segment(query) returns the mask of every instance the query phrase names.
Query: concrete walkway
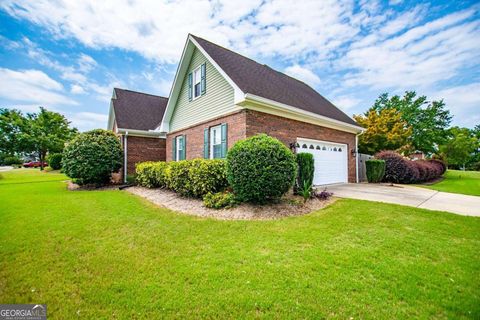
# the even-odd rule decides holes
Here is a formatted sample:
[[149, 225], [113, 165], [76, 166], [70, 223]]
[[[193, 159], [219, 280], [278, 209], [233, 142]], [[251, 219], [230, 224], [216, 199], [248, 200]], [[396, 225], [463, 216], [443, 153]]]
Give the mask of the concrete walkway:
[[336, 197], [384, 202], [434, 210], [445, 211], [462, 215], [473, 216], [480, 216], [480, 197], [442, 192], [418, 187], [402, 185], [397, 185], [391, 186], [387, 184], [370, 184], [363, 183], [359, 184], [345, 184], [328, 186], [327, 190], [334, 193]]
[[13, 169], [13, 167], [11, 166], [0, 166], [0, 171], [8, 171]]

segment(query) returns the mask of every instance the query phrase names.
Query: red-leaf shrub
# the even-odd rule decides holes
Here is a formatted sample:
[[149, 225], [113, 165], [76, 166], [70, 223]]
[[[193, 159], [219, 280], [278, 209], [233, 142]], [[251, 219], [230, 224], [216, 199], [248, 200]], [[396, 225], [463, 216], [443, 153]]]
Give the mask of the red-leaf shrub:
[[375, 159], [380, 159], [385, 161], [385, 172], [383, 180], [384, 182], [401, 183], [405, 184], [408, 183], [413, 183], [419, 179], [419, 171], [417, 167], [411, 161], [407, 160], [397, 153], [393, 151], [381, 151], [375, 155]]
[[389, 182], [407, 184], [429, 181], [438, 178], [445, 172], [446, 168], [445, 164], [439, 160], [421, 160], [413, 161], [403, 157], [399, 154], [393, 151], [381, 151], [375, 155], [375, 158], [380, 159], [385, 161], [385, 174], [383, 180], [385, 182]]

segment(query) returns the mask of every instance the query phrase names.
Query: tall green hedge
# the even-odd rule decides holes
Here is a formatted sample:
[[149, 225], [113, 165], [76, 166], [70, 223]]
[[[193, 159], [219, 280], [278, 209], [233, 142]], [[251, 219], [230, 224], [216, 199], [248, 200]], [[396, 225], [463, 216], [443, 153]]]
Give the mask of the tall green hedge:
[[238, 200], [242, 201], [262, 203], [279, 198], [283, 195], [293, 186], [297, 170], [297, 166], [294, 154], [282, 143], [278, 140], [264, 134], [260, 134], [237, 142], [227, 153], [227, 178]]
[[366, 167], [366, 173], [368, 181], [368, 182], [372, 183], [376, 183], [381, 182], [384, 176], [385, 172], [385, 161], [383, 160], [374, 159], [370, 159], [365, 161]]
[[156, 162], [149, 161], [136, 164], [136, 181], [139, 185], [150, 188], [161, 188], [166, 187], [166, 177], [165, 172], [168, 165], [166, 162]]
[[304, 186], [312, 186], [313, 182], [314, 170], [314, 158], [312, 154], [308, 153], [299, 153], [296, 155], [296, 159], [298, 167], [298, 172], [296, 182], [296, 190], [304, 188]]

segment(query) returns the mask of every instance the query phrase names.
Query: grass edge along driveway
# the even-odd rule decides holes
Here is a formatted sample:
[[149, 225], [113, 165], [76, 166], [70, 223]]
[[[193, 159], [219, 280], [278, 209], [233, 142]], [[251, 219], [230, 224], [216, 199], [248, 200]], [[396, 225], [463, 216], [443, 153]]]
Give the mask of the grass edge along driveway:
[[67, 191], [61, 174], [16, 169], [4, 174], [0, 187], [0, 303], [47, 303], [49, 319], [90, 318], [348, 318], [478, 318], [480, 314], [480, 257], [480, 219], [393, 205], [353, 200], [340, 200], [328, 208], [303, 216], [271, 221], [220, 221], [183, 215], [157, 207], [142, 199], [121, 191]]
[[469, 171], [451, 170], [447, 170], [445, 174], [443, 180], [431, 185], [419, 185], [422, 187], [444, 192], [456, 193], [461, 194], [469, 195], [480, 196], [480, 171]]

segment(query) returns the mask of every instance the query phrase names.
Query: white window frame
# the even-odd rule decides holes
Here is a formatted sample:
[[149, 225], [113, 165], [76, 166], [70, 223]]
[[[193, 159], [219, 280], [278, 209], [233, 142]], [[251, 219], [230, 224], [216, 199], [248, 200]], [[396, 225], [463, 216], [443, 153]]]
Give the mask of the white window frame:
[[176, 161], [181, 161], [181, 159], [179, 159], [181, 154], [181, 152], [183, 149], [184, 145], [182, 145], [182, 149], [180, 149], [181, 143], [180, 145], [180, 140], [183, 139], [183, 136], [179, 135], [181, 136], [177, 136], [175, 140], [176, 146]]
[[[221, 125], [216, 125], [218, 126], [210, 127], [209, 132], [210, 130], [209, 135], [210, 147], [209, 145], [210, 151], [210, 156], [209, 154], [210, 159], [214, 159], [214, 146], [220, 145], [222, 144], [221, 131]], [[219, 136], [219, 143], [215, 144], [215, 142], [213, 134], [215, 131], [216, 130], [218, 132]]]
[[[191, 87], [192, 93], [192, 100], [194, 100], [198, 98], [202, 95], [201, 80], [201, 65], [200, 65], [192, 71], [192, 89]], [[199, 95], [197, 96], [195, 96], [195, 88], [196, 84], [199, 84]], [[198, 71], [198, 78], [197, 80], [196, 74]], [[199, 80], [198, 81], [198, 82], [195, 81]]]

